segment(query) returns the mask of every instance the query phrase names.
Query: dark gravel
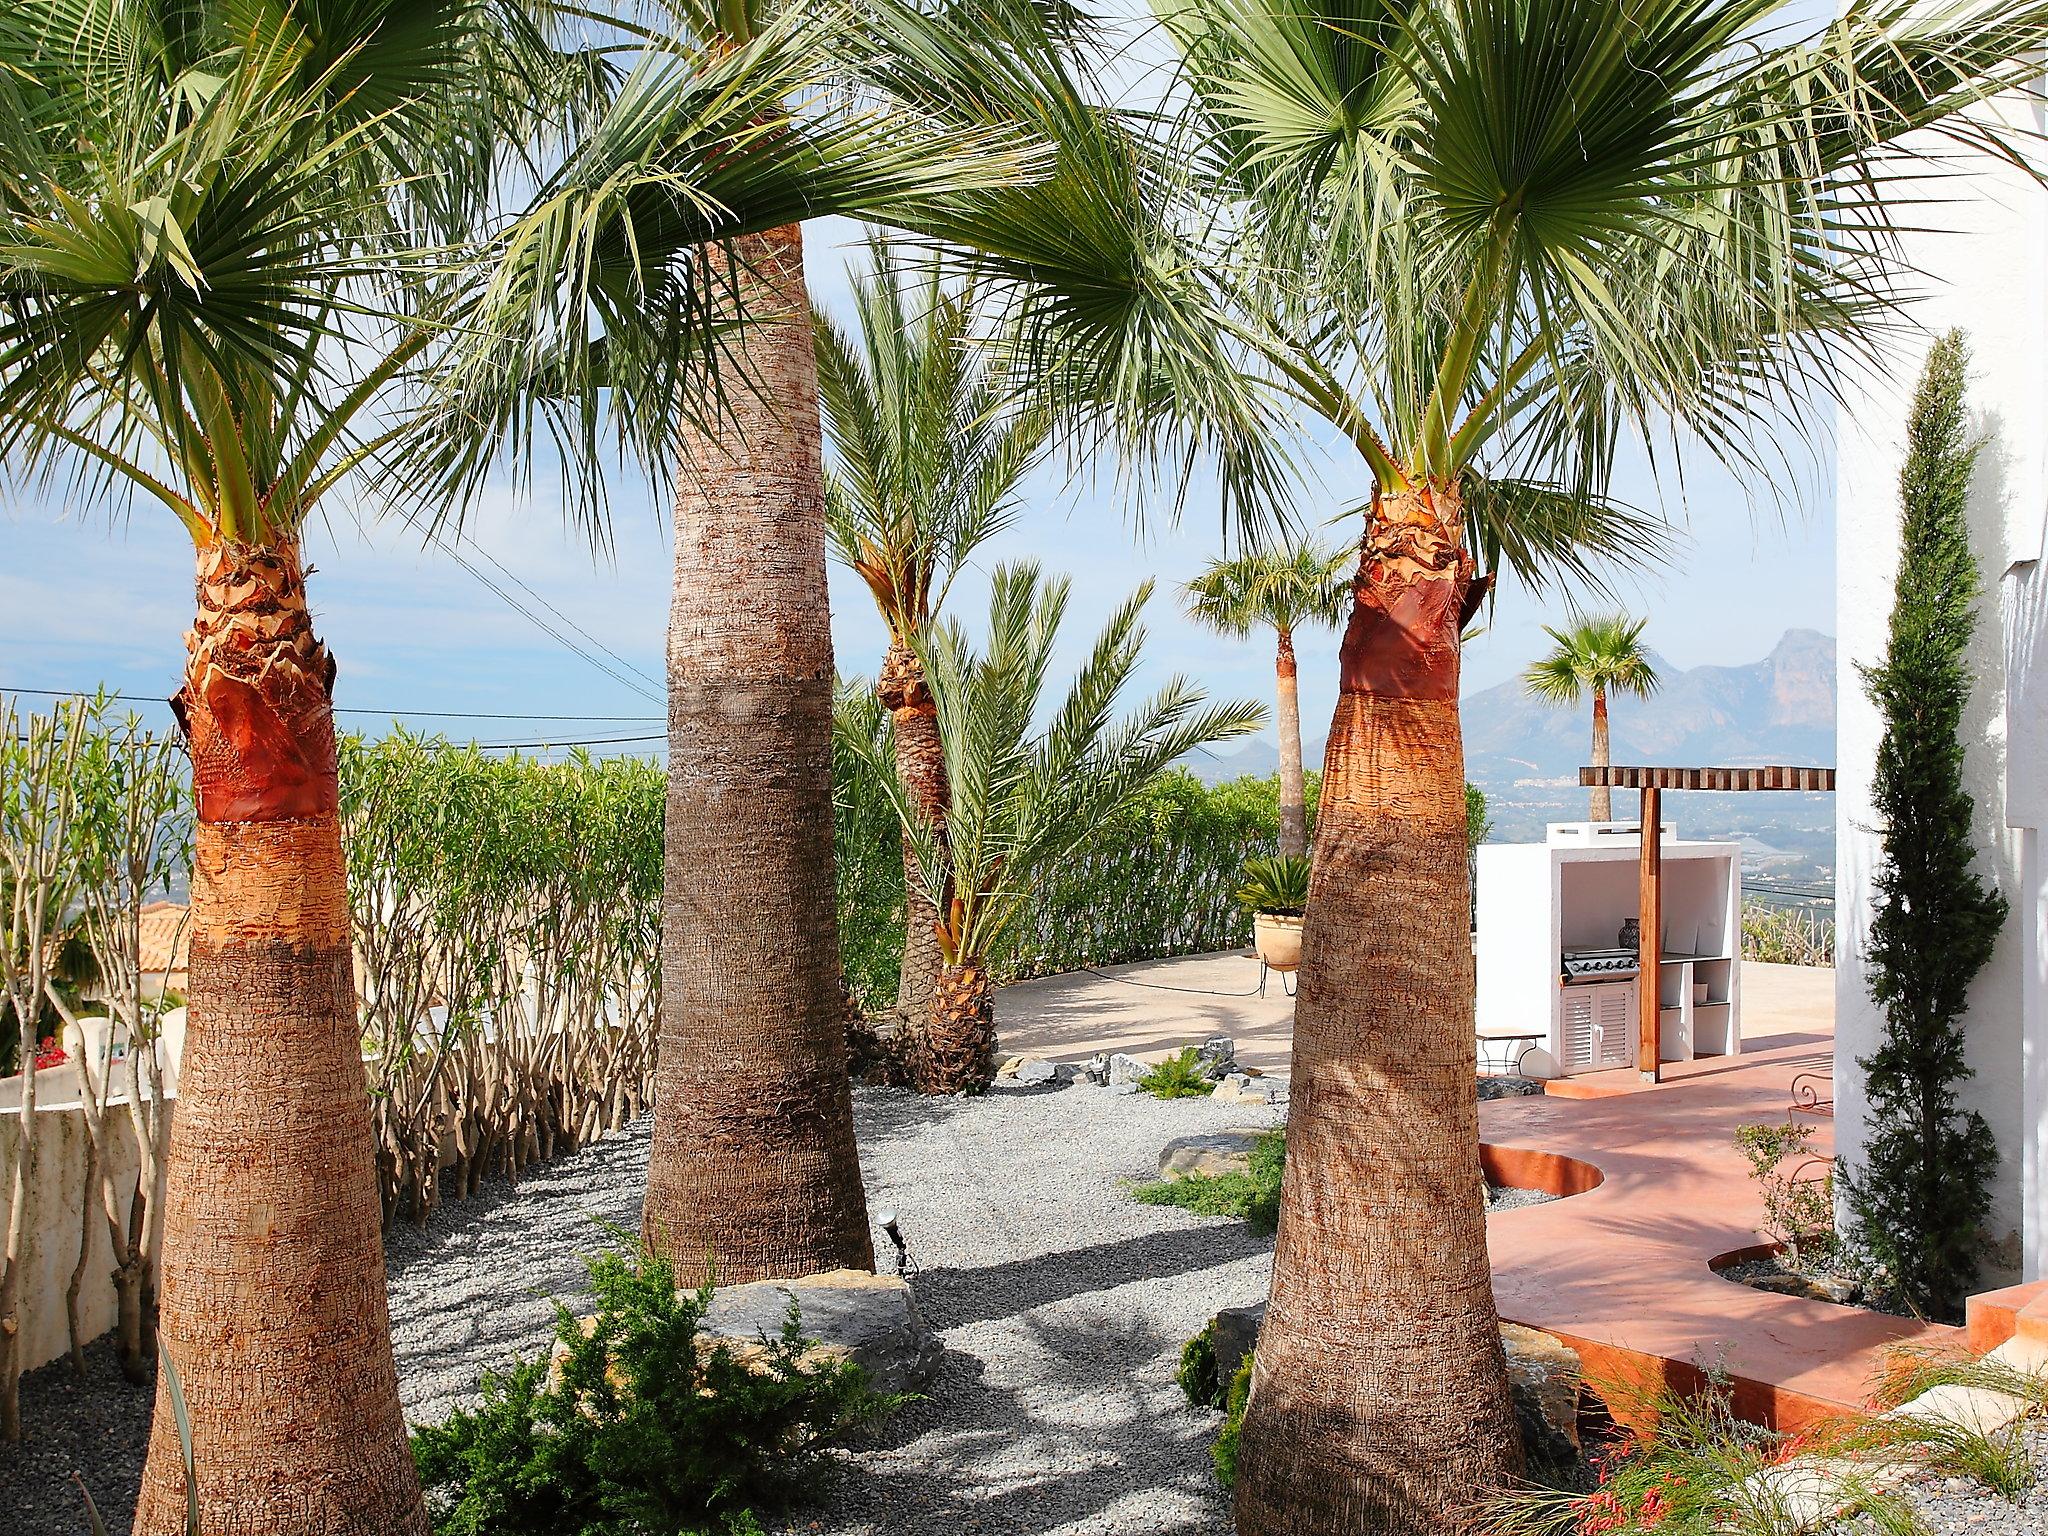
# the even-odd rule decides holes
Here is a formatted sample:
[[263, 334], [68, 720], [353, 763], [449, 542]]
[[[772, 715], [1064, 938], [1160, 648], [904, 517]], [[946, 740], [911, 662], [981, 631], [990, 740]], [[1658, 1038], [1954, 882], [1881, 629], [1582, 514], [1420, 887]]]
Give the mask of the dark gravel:
[[[875, 1444], [833, 1462], [818, 1506], [801, 1510], [783, 1530], [865, 1536], [974, 1532], [1069, 1536], [1228, 1536], [1231, 1522], [1206, 1457], [1218, 1416], [1190, 1408], [1171, 1377], [1181, 1343], [1220, 1308], [1264, 1295], [1271, 1246], [1241, 1223], [1131, 1201], [1125, 1186], [1152, 1176], [1160, 1147], [1176, 1136], [1279, 1121], [1275, 1112], [1199, 1099], [1166, 1102], [1083, 1087], [999, 1090], [980, 1100], [925, 1100], [880, 1089], [856, 1093], [871, 1209], [895, 1208], [910, 1242], [920, 1297], [948, 1352], [927, 1398], [901, 1412]], [[409, 1416], [438, 1418], [472, 1392], [479, 1372], [545, 1347], [557, 1295], [573, 1304], [583, 1291], [580, 1255], [605, 1245], [605, 1223], [634, 1228], [644, 1181], [648, 1126], [644, 1124], [388, 1238], [395, 1349]], [[105, 1344], [89, 1350], [90, 1379], [81, 1386], [61, 1361], [24, 1380], [25, 1444], [0, 1448], [0, 1529], [8, 1536], [82, 1536], [87, 1527], [69, 1473], [81, 1469], [115, 1536], [126, 1536], [148, 1432], [149, 1392], [122, 1383]]]

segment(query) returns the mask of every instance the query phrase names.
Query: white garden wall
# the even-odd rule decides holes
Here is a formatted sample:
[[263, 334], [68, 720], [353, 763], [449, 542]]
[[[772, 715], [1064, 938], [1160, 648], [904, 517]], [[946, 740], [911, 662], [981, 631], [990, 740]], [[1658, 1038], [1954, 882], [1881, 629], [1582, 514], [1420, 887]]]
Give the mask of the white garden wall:
[[[74, 1099], [67, 1105], [41, 1104], [35, 1120], [36, 1154], [32, 1201], [34, 1223], [26, 1238], [27, 1269], [21, 1289], [26, 1370], [62, 1357], [70, 1347], [64, 1300], [79, 1256], [81, 1236], [87, 1234], [92, 1245], [80, 1298], [81, 1335], [86, 1342], [110, 1330], [116, 1321], [111, 1248], [97, 1176], [86, 1186], [87, 1139], [84, 1113]], [[107, 1116], [107, 1147], [121, 1196], [120, 1209], [125, 1223], [137, 1180], [137, 1149], [126, 1107], [116, 1103]], [[0, 1233], [12, 1219], [13, 1170], [19, 1157], [22, 1122], [18, 1106], [0, 1112]], [[57, 1074], [39, 1074], [39, 1095], [47, 1092]], [[89, 1202], [92, 1216], [84, 1220]]]

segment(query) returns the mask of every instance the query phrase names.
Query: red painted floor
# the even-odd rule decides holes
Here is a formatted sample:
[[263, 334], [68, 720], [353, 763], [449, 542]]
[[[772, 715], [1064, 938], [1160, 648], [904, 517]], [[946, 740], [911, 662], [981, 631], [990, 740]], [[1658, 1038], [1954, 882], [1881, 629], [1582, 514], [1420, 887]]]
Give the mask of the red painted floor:
[[[1497, 1297], [1502, 1317], [1560, 1336], [1580, 1350], [1590, 1375], [1639, 1384], [1690, 1384], [1701, 1370], [1720, 1369], [1732, 1379], [1740, 1412], [1788, 1429], [1865, 1403], [1886, 1349], [1902, 1344], [1962, 1348], [1963, 1331], [1826, 1303], [1772, 1295], [1717, 1277], [1708, 1262], [1719, 1255], [1760, 1244], [1761, 1201], [1730, 1138], [1740, 1123], [1786, 1119], [1795, 1075], [1829, 1065], [1832, 1025], [1803, 1008], [1788, 1019], [1750, 1019], [1751, 1043], [1744, 1056], [1693, 1062], [1656, 1087], [1639, 1085], [1633, 1073], [1574, 1080], [1578, 1087], [1610, 1090], [1606, 1096], [1503, 1099], [1481, 1104], [1482, 1137], [1494, 1146], [1539, 1149], [1592, 1163], [1605, 1177], [1598, 1189], [1545, 1205], [1500, 1213], [1488, 1221]], [[1816, 1126], [1815, 1151], [1832, 1153], [1832, 1122], [1807, 1116]]]

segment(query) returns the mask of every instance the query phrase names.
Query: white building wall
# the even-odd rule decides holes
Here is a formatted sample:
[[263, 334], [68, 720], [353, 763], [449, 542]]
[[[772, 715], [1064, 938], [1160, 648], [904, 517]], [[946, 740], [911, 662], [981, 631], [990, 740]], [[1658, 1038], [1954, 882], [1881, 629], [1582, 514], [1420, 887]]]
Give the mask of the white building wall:
[[[1920, 275], [1905, 314], [1915, 331], [1899, 339], [1882, 374], [1864, 378], [1838, 421], [1837, 506], [1838, 625], [1837, 1104], [1839, 1150], [1853, 1163], [1861, 1160], [1866, 1104], [1854, 1060], [1875, 1048], [1883, 1022], [1868, 998], [1864, 965], [1877, 845], [1869, 791], [1882, 724], [1862, 689], [1860, 669], [1883, 655], [1898, 554], [1898, 486], [1908, 405], [1931, 339], [1952, 326], [1966, 330], [1972, 355], [1968, 406], [1985, 442], [1972, 491], [1970, 519], [1985, 586], [1971, 661], [1977, 681], [1965, 719], [1965, 781], [1976, 802], [1975, 832], [1982, 871], [1999, 885], [2015, 908], [1992, 961], [1974, 986], [1966, 1037], [1975, 1077], [1964, 1092], [1997, 1136], [2001, 1154], [1986, 1283], [2048, 1274], [2048, 1182], [2035, 1173], [2048, 1171], [2048, 1024], [2042, 1004], [2042, 877], [2027, 849], [2048, 811], [2048, 595], [2036, 584], [2048, 511], [2048, 194], [2018, 170], [1982, 161], [1964, 173], [1905, 192], [1930, 201], [1902, 211], [1899, 221], [1941, 230], [1906, 236], [1906, 255]], [[2007, 119], [2039, 133], [2039, 111], [2021, 102]]]

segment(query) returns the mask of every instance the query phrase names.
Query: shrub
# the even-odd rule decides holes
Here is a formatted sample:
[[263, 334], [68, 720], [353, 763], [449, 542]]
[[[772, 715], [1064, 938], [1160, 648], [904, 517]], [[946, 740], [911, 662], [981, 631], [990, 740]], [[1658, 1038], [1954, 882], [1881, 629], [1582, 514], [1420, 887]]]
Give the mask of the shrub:
[[1191, 1403], [1197, 1406], [1217, 1408], [1224, 1406], [1225, 1392], [1217, 1373], [1218, 1364], [1214, 1342], [1214, 1319], [1183, 1345], [1175, 1377]]
[[1810, 1147], [1812, 1127], [1790, 1122], [1782, 1124], [1761, 1123], [1738, 1126], [1733, 1141], [1748, 1163], [1763, 1200], [1766, 1218], [1759, 1232], [1783, 1248], [1792, 1266], [1829, 1257], [1834, 1249], [1832, 1172], [1827, 1172], [1816, 1178], [1807, 1176], [1807, 1168], [1816, 1161]]
[[1810, 909], [1777, 907], [1761, 901], [1745, 901], [1741, 914], [1743, 959], [1760, 962], [1827, 968], [1835, 963], [1835, 924]]
[[1234, 895], [1238, 903], [1250, 913], [1295, 916], [1301, 915], [1307, 903], [1312, 862], [1307, 857], [1281, 855], [1246, 860], [1242, 882]]
[[1979, 574], [1968, 527], [1968, 493], [1977, 447], [1970, 439], [1964, 395], [1967, 354], [1960, 332], [1936, 342], [1911, 405], [1907, 460], [1901, 474], [1900, 559], [1886, 653], [1865, 675], [1866, 690], [1885, 721], [1872, 781], [1872, 807], [1882, 837], [1868, 947], [1870, 995], [1886, 1019], [1878, 1049], [1859, 1059], [1868, 1108], [1864, 1166], [1844, 1172], [1851, 1239], [1871, 1258], [1890, 1291], [1918, 1313], [1957, 1319], [1976, 1272], [1998, 1147], [1984, 1117], [1961, 1106], [1958, 1089], [1971, 1077], [1964, 1033], [1970, 983], [1991, 957], [2007, 911], [2006, 900], [1975, 871], [1974, 802], [1964, 786], [1963, 718], [1973, 681], [1968, 649], [1975, 629]]
[[1211, 1458], [1219, 1481], [1226, 1488], [1234, 1487], [1237, 1474], [1240, 1433], [1251, 1384], [1253, 1357], [1247, 1353], [1232, 1378], [1224, 1400], [1225, 1419], [1211, 1450]]
[[1647, 1397], [1616, 1384], [1601, 1384], [1602, 1396], [1628, 1407], [1629, 1421], [1656, 1424], [1654, 1439], [1623, 1433], [1591, 1457], [1598, 1487], [1523, 1487], [1495, 1497], [1482, 1509], [1477, 1526], [1496, 1536], [1677, 1536], [1681, 1533], [1716, 1533], [1720, 1536], [1780, 1536], [1810, 1528], [1813, 1478], [1774, 1479], [1757, 1475], [1796, 1458], [1823, 1467], [1832, 1499], [1845, 1513], [1869, 1517], [1852, 1528], [1902, 1535], [1926, 1530], [1905, 1496], [1886, 1485], [1885, 1470], [1898, 1436], [1887, 1423], [1853, 1418], [1816, 1426], [1789, 1438], [1737, 1418], [1726, 1378], [1711, 1375], [1704, 1390], [1686, 1396], [1667, 1389]]
[[1210, 1095], [1215, 1086], [1205, 1075], [1207, 1064], [1195, 1047], [1188, 1047], [1150, 1069], [1139, 1078], [1138, 1086], [1158, 1099], [1176, 1099]]
[[1131, 1192], [1142, 1204], [1178, 1206], [1200, 1214], [1241, 1218], [1261, 1233], [1271, 1233], [1276, 1227], [1285, 1154], [1285, 1132], [1277, 1130], [1261, 1134], [1250, 1153], [1248, 1171], [1215, 1175], [1193, 1174], [1136, 1185]]
[[900, 1401], [873, 1392], [861, 1367], [845, 1360], [809, 1360], [794, 1305], [780, 1338], [746, 1350], [698, 1337], [711, 1289], [678, 1294], [671, 1267], [652, 1255], [607, 1254], [589, 1263], [598, 1312], [588, 1328], [565, 1308], [557, 1308], [558, 1365], [542, 1357], [483, 1378], [481, 1405], [414, 1432], [413, 1446], [438, 1536], [740, 1536], [760, 1530], [754, 1512], [799, 1492], [818, 1452], [836, 1438], [887, 1413]]

